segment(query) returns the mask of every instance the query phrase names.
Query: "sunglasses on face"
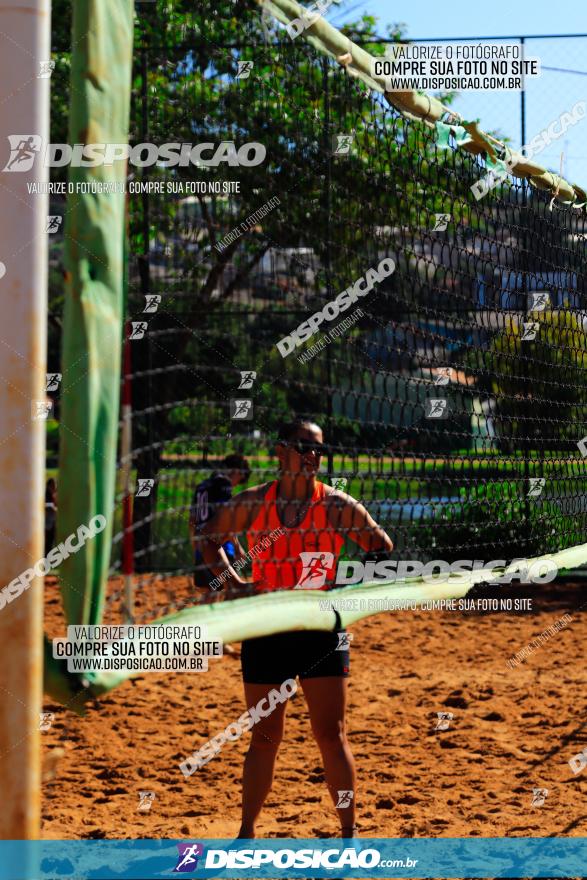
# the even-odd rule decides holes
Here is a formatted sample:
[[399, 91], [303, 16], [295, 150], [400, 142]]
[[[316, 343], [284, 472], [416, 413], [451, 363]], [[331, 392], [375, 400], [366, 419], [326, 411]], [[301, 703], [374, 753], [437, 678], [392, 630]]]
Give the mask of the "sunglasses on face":
[[289, 441], [282, 444], [297, 452], [300, 455], [306, 455], [312, 453], [319, 457], [327, 453], [327, 448], [325, 444], [314, 442], [316, 441], [300, 440]]

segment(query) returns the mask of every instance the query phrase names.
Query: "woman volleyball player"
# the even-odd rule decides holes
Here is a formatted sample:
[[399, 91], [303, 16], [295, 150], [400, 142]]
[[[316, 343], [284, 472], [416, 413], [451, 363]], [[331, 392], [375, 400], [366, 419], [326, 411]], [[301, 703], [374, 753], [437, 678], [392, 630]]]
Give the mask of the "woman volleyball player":
[[[393, 548], [392, 541], [357, 500], [317, 480], [321, 457], [325, 450], [321, 428], [312, 422], [300, 420], [283, 426], [275, 446], [280, 469], [278, 479], [243, 491], [220, 507], [215, 516], [202, 527], [200, 548], [207, 567], [230, 587], [249, 586], [230, 565], [221, 547], [227, 535], [246, 532], [249, 548], [259, 545], [261, 539], [277, 531], [278, 538], [265, 541], [253, 560], [253, 585], [256, 591], [301, 588], [322, 572], [322, 590], [335, 582], [337, 561], [343, 542], [348, 538], [365, 551], [388, 554]], [[285, 680], [299, 677], [309, 709], [312, 730], [322, 755], [327, 785], [338, 812], [343, 838], [355, 835], [355, 765], [346, 735], [345, 722], [349, 650], [337, 650], [340, 641], [336, 632], [314, 631], [294, 631], [243, 641], [241, 659], [247, 706], [256, 706], [274, 688], [278, 689]], [[272, 785], [276, 756], [283, 736], [287, 699], [254, 726], [244, 768], [240, 838], [254, 838], [256, 821]]]

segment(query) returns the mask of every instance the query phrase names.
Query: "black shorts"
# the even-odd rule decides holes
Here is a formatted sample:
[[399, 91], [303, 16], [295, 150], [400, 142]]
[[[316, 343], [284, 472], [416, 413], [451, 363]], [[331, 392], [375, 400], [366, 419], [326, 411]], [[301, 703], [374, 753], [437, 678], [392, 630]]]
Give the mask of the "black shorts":
[[[194, 566], [193, 583], [195, 587], [203, 587], [210, 588], [210, 584], [218, 579], [216, 575], [207, 567], [203, 561], [194, 560]], [[226, 554], [230, 565], [234, 563], [235, 559], [233, 555]], [[220, 585], [221, 587], [225, 581], [221, 580]]]
[[343, 650], [337, 650], [339, 639], [337, 632], [316, 631], [311, 630], [281, 633], [243, 641], [241, 652], [241, 663], [244, 682], [254, 684], [279, 684], [288, 679], [302, 679], [320, 677], [348, 677], [350, 669], [350, 655], [348, 647]]
[[193, 583], [195, 587], [205, 587], [210, 588], [210, 584], [214, 581], [216, 577], [208, 567], [201, 563], [196, 566], [193, 577]]

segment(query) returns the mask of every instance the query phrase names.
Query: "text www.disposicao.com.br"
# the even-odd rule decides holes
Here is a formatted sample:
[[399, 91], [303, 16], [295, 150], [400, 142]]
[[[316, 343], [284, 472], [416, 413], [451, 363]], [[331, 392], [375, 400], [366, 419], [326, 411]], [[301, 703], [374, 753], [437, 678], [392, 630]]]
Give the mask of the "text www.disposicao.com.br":
[[94, 672], [127, 670], [132, 671], [198, 671], [203, 669], [201, 657], [160, 657], [150, 658], [146, 657], [136, 658], [125, 657], [121, 658], [71, 658], [68, 662], [72, 671], [83, 672]]

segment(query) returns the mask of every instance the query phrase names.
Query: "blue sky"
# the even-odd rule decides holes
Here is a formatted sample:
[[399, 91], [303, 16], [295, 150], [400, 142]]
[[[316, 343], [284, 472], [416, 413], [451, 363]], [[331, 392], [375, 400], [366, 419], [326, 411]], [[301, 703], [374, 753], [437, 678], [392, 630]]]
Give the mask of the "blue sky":
[[[587, 4], [578, 0], [533, 0], [531, 5], [510, 0], [493, 0], [492, 4], [476, 0], [450, 0], [444, 3], [420, 0], [344, 0], [338, 7], [333, 7], [327, 18], [340, 24], [347, 20], [355, 20], [363, 13], [379, 17], [380, 33], [384, 34], [386, 25], [405, 23], [405, 33], [410, 39], [429, 38], [565, 34], [587, 34]], [[587, 101], [587, 37], [570, 39], [531, 39], [526, 44], [526, 57], [537, 57], [541, 59], [542, 72], [540, 77], [529, 82], [526, 93], [526, 142], [580, 100]], [[465, 92], [459, 94], [452, 106], [466, 118], [481, 118], [481, 127], [500, 136], [507, 136], [515, 148], [521, 146], [520, 94], [504, 92]], [[563, 174], [571, 180], [587, 188], [587, 117], [568, 129], [563, 138], [554, 142], [537, 157], [537, 162], [558, 173], [561, 166], [560, 153], [564, 151]]]
[[534, 0], [522, 3], [511, 0], [494, 0], [490, 4], [472, 0], [451, 0], [441, 3], [430, 0], [365, 0], [361, 4], [355, 0], [346, 0], [346, 5], [358, 7], [354, 17], [362, 12], [379, 17], [383, 24], [402, 22], [408, 23], [408, 35], [412, 37], [442, 37], [465, 36], [502, 36], [536, 34], [587, 33], [587, 14], [585, 4], [579, 0], [559, 0], [556, 4], [549, 0]]

